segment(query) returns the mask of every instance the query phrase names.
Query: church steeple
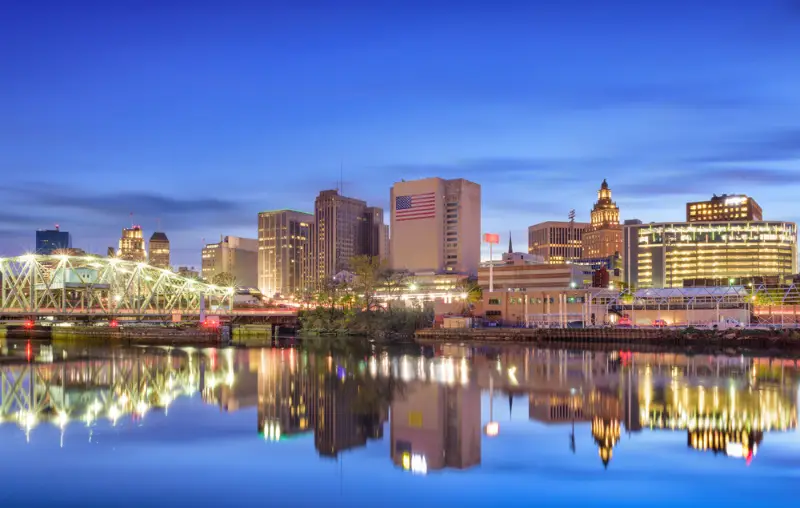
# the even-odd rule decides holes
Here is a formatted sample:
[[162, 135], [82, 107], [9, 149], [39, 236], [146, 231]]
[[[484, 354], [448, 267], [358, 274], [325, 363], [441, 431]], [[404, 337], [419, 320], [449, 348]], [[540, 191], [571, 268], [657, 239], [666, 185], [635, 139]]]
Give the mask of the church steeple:
[[508, 254], [513, 254], [512, 239], [511, 235], [511, 231], [509, 231], [509, 239]]

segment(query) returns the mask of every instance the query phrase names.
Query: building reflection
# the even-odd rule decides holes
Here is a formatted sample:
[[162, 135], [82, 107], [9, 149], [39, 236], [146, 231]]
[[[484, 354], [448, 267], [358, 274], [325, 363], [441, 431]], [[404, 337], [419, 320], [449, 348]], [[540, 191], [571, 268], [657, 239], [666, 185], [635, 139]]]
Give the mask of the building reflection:
[[410, 470], [413, 460], [425, 466], [425, 470], [437, 470], [445, 468], [466, 469], [481, 464], [481, 446], [480, 389], [475, 386], [451, 386], [421, 381], [415, 381], [408, 384], [404, 396], [397, 398], [392, 405], [390, 425], [391, 439], [391, 457], [394, 464]]
[[[769, 434], [797, 428], [798, 363], [792, 360], [614, 352], [577, 352], [524, 348], [474, 348], [461, 346], [436, 348], [421, 354], [391, 355], [385, 352], [333, 353], [285, 349], [224, 349], [162, 348], [107, 351], [103, 358], [89, 358], [83, 351], [22, 344], [4, 347], [0, 376], [0, 424], [17, 424], [30, 439], [31, 430], [41, 424], [94, 426], [105, 420], [112, 425], [125, 417], [141, 422], [150, 411], [168, 411], [175, 399], [199, 394], [206, 403], [216, 405], [224, 412], [251, 409], [255, 414], [257, 432], [267, 441], [280, 442], [298, 435], [312, 437], [317, 455], [330, 458], [365, 446], [372, 440], [382, 440], [388, 424], [390, 463], [415, 473], [449, 469], [468, 469], [481, 464], [484, 443], [481, 396], [490, 390], [508, 397], [509, 404], [527, 399], [528, 421], [571, 429], [571, 447], [574, 452], [577, 435], [595, 444], [599, 464], [609, 467], [628, 445], [622, 434], [629, 434], [632, 446], [641, 432], [672, 432], [684, 434], [690, 450], [754, 461], [761, 446], [769, 444]], [[505, 439], [501, 430], [494, 439]]]

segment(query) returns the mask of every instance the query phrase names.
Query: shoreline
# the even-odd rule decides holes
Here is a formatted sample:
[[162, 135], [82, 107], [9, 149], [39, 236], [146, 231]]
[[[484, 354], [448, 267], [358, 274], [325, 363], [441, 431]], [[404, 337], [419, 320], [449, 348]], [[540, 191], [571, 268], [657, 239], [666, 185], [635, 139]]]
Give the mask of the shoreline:
[[800, 356], [800, 331], [791, 329], [781, 330], [753, 330], [731, 329], [727, 330], [673, 329], [514, 329], [496, 328], [492, 329], [425, 329], [416, 331], [415, 339], [422, 344], [429, 345], [458, 342], [486, 345], [519, 345], [602, 350], [614, 349], [662, 351], [715, 352], [722, 354], [736, 354], [740, 352]]

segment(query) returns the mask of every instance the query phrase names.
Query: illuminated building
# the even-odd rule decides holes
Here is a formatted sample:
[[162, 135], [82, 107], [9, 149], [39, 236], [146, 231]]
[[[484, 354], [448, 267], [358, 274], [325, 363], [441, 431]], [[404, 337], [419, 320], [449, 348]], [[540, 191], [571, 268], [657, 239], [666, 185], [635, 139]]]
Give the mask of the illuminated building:
[[149, 241], [148, 250], [149, 250], [148, 255], [149, 264], [159, 268], [168, 269], [170, 265], [170, 243], [165, 233], [161, 232], [154, 232]]
[[735, 279], [762, 276], [789, 275], [797, 272], [797, 230], [795, 222], [691, 222], [687, 223], [659, 223], [626, 225], [624, 251], [625, 281], [630, 285], [641, 288], [662, 287], [681, 287], [687, 279]]
[[229, 236], [224, 236], [219, 243], [207, 244], [202, 251], [202, 278], [210, 283], [217, 274], [228, 273], [233, 277], [235, 284], [240, 287], [257, 287], [258, 281], [257, 273], [258, 267], [258, 240]]
[[362, 250], [366, 254], [373, 256], [377, 256], [382, 260], [388, 261], [388, 244], [389, 240], [388, 236], [389, 232], [388, 227], [384, 222], [384, 212], [382, 208], [376, 207], [367, 207], [364, 212], [364, 219], [365, 219]]
[[591, 226], [587, 223], [580, 223], [548, 221], [528, 227], [528, 253], [539, 256], [547, 263], [558, 264], [577, 260], [583, 257], [582, 252], [582, 240], [585, 230]]
[[58, 225], [56, 225], [54, 230], [36, 230], [36, 253], [46, 255], [53, 254], [53, 251], [61, 249], [71, 249], [72, 245], [71, 236], [68, 232], [60, 230]]
[[309, 225], [315, 220], [312, 214], [289, 210], [278, 210], [258, 213], [258, 288], [265, 295], [271, 297], [277, 294], [288, 296], [309, 287], [309, 276], [306, 272], [310, 238], [309, 233]]
[[622, 232], [619, 219], [619, 209], [612, 199], [612, 193], [607, 183], [604, 179], [598, 194], [598, 199], [591, 212], [591, 221], [589, 227], [583, 232], [582, 245], [582, 257], [589, 258], [608, 258], [622, 251]]
[[723, 195], [721, 196], [714, 195], [709, 201], [687, 203], [686, 208], [686, 222], [742, 221], [762, 221], [762, 209], [754, 199], [745, 195]]
[[452, 273], [468, 275], [476, 275], [480, 261], [481, 221], [481, 186], [464, 179], [425, 178], [419, 180], [396, 182], [391, 189], [391, 229], [390, 250], [391, 268], [398, 271], [406, 271], [416, 274], [429, 274]]
[[383, 234], [382, 221], [383, 212], [380, 208], [368, 207], [365, 201], [340, 195], [337, 190], [324, 190], [315, 199], [315, 232], [312, 242], [312, 256], [315, 266], [314, 272], [315, 281], [325, 280], [348, 268], [350, 259], [358, 255], [380, 256], [381, 235]]
[[415, 472], [425, 472], [412, 467], [413, 463], [424, 464], [424, 470], [436, 470], [446, 468], [466, 469], [481, 464], [481, 417], [480, 390], [476, 385], [450, 386], [434, 383], [413, 382], [408, 384], [406, 392], [392, 404], [390, 419], [391, 458], [394, 464]]
[[131, 226], [133, 227], [123, 229], [121, 238], [119, 242], [119, 248], [117, 256], [122, 259], [131, 261], [144, 262], [146, 258], [145, 243], [142, 230], [140, 226]]

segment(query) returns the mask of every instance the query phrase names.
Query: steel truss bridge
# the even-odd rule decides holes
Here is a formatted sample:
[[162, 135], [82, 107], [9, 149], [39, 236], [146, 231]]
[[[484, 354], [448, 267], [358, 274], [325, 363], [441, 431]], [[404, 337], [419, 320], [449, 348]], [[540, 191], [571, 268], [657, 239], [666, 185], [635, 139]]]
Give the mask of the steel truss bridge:
[[174, 314], [187, 315], [199, 315], [203, 307], [210, 313], [225, 313], [232, 308], [234, 288], [217, 286], [177, 275], [169, 270], [157, 268], [147, 264], [118, 259], [87, 256], [45, 255], [28, 255], [0, 259], [0, 317], [51, 316], [62, 318], [95, 316], [99, 318], [120, 317], [135, 319], [159, 319], [170, 320]]
[[[0, 423], [15, 423], [29, 436], [32, 429], [43, 423], [50, 423], [64, 429], [68, 424], [81, 422], [89, 428], [102, 419], [114, 425], [122, 418], [142, 419], [149, 411], [166, 411], [175, 399], [200, 393], [205, 401], [216, 398], [216, 388], [224, 384], [233, 385], [234, 377], [232, 358], [222, 358], [217, 363], [214, 350], [189, 350], [164, 350], [157, 354], [150, 350], [139, 355], [127, 353], [103, 358], [68, 360], [57, 360], [52, 363], [22, 363], [0, 364]], [[43, 346], [36, 356], [37, 361], [53, 361], [50, 346]]]

